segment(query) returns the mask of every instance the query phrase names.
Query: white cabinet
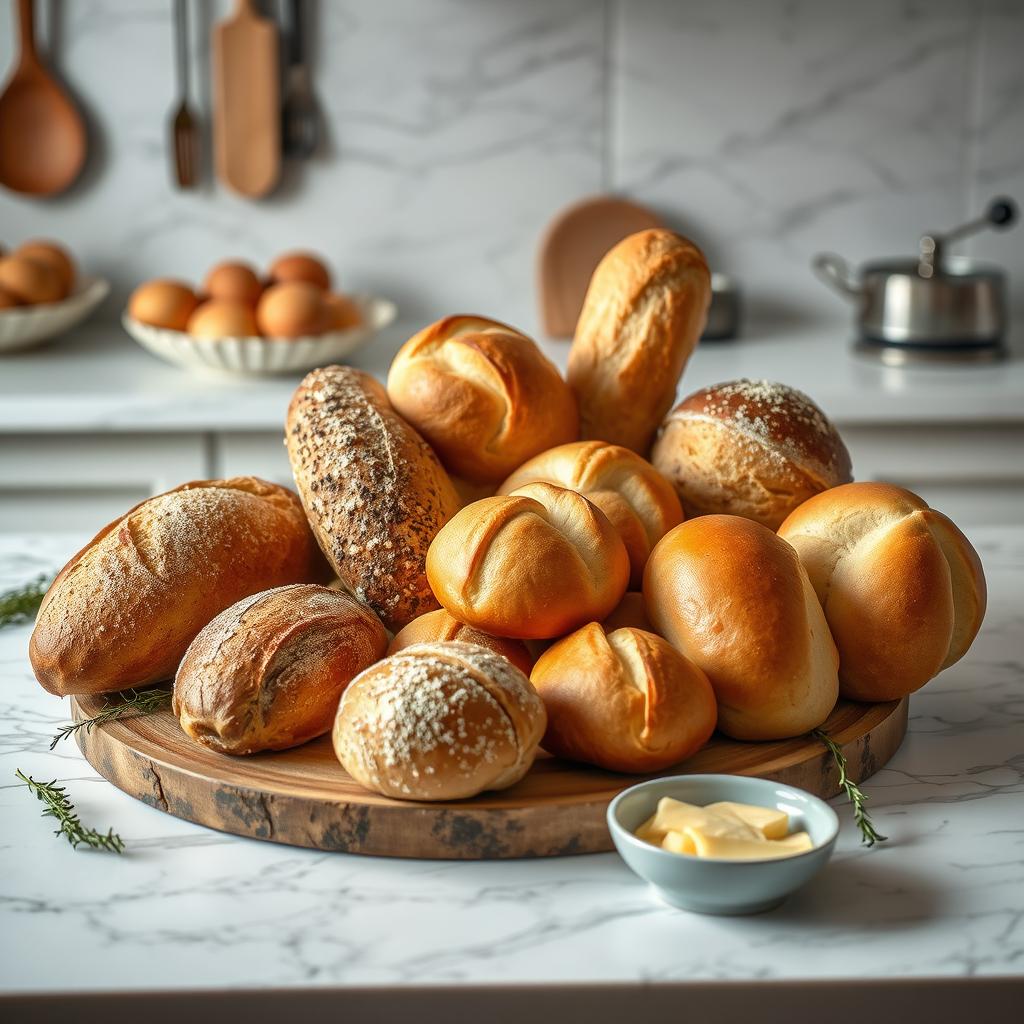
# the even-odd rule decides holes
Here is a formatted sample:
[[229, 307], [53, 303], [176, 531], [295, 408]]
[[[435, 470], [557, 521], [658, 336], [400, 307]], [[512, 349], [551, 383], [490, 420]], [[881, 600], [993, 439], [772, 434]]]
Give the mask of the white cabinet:
[[284, 443], [284, 435], [282, 431], [277, 432], [227, 433], [212, 435], [213, 475], [224, 477], [251, 475], [294, 488], [293, 478]]

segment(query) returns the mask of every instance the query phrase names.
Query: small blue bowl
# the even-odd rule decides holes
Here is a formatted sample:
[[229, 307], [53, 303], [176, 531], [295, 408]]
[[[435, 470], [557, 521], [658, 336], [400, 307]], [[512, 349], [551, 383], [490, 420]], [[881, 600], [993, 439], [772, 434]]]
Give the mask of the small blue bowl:
[[[705, 914], [734, 915], [758, 913], [776, 907], [811, 878], [827, 863], [834, 849], [839, 829], [838, 817], [828, 804], [807, 792], [769, 780], [730, 775], [696, 774], [646, 781], [623, 791], [608, 805], [607, 822], [615, 847], [633, 872], [651, 884], [659, 896], [674, 907]], [[667, 797], [702, 806], [724, 800], [784, 810], [790, 817], [790, 831], [807, 831], [814, 846], [811, 850], [785, 858], [745, 861], [692, 857], [669, 852], [637, 838], [634, 833], [655, 811], [660, 798]]]

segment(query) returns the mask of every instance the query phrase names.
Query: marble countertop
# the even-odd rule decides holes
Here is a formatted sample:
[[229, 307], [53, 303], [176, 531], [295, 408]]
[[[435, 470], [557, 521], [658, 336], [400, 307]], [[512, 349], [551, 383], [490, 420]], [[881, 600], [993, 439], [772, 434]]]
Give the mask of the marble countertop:
[[[164, 363], [139, 347], [118, 324], [93, 323], [39, 348], [3, 356], [0, 362], [0, 433], [179, 431], [279, 431], [291, 395], [301, 374], [267, 379], [190, 374]], [[836, 325], [759, 331], [737, 341], [704, 343], [694, 353], [681, 384], [681, 394], [712, 383], [742, 377], [777, 379], [805, 390], [839, 423], [1024, 422], [1024, 324], [1018, 324], [1011, 359], [999, 365], [900, 369], [884, 367], [851, 352], [848, 329]], [[398, 323], [385, 331], [349, 361], [383, 378], [398, 346], [423, 325]], [[541, 346], [554, 361], [564, 368], [569, 343], [542, 339]]]
[[[855, 979], [858, 987], [878, 979], [1024, 978], [1024, 764], [1020, 720], [1024, 710], [1024, 528], [980, 528], [973, 533], [991, 585], [985, 628], [968, 656], [912, 698], [909, 734], [897, 756], [865, 786], [877, 824], [889, 841], [871, 850], [861, 847], [848, 808], [835, 801], [843, 823], [836, 856], [822, 874], [781, 908], [759, 916], [731, 919], [693, 916], [661, 905], [615, 854], [515, 862], [425, 862], [327, 854], [234, 837], [175, 819], [128, 797], [98, 777], [70, 741], [48, 751], [49, 739], [68, 713], [67, 705], [44, 693], [33, 680], [26, 654], [28, 626], [0, 630], [0, 821], [0, 993], [350, 986], [397, 993], [405, 986], [443, 986], [445, 992], [481, 984], [718, 983]], [[14, 777], [15, 769], [66, 785], [85, 822], [118, 830], [128, 845], [123, 856], [71, 849], [40, 816], [40, 806]], [[83, 538], [39, 535], [0, 538], [0, 590], [58, 568]]]

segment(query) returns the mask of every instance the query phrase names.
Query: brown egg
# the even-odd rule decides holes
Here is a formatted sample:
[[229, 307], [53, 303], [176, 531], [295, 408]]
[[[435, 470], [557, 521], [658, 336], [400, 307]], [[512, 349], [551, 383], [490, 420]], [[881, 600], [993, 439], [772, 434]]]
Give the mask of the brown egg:
[[140, 322], [159, 327], [181, 331], [185, 330], [190, 316], [198, 304], [198, 299], [190, 287], [182, 282], [168, 279], [154, 279], [139, 286], [130, 297], [128, 308], [129, 315]]
[[77, 270], [69, 251], [58, 243], [52, 241], [36, 239], [25, 242], [15, 250], [14, 255], [31, 259], [49, 266], [59, 274], [65, 297], [73, 290]]
[[246, 303], [235, 300], [221, 299], [211, 299], [198, 307], [189, 319], [186, 332], [197, 338], [218, 339], [233, 337], [253, 337], [259, 334], [253, 311]]
[[328, 323], [328, 330], [345, 330], [362, 325], [362, 315], [358, 306], [350, 297], [337, 293], [325, 293], [324, 300]]
[[279, 283], [290, 281], [306, 281], [326, 291], [331, 287], [330, 273], [322, 260], [313, 254], [305, 252], [291, 252], [280, 255], [272, 264], [269, 271], [269, 277], [272, 282]]
[[323, 333], [327, 324], [327, 311], [323, 300], [324, 292], [316, 286], [304, 281], [291, 281], [273, 285], [264, 291], [256, 311], [256, 317], [261, 333], [267, 337], [292, 338]]
[[209, 271], [203, 283], [203, 291], [211, 298], [238, 301], [255, 308], [262, 291], [262, 285], [254, 269], [246, 263], [226, 261], [218, 264]]
[[59, 301], [64, 295], [60, 276], [51, 266], [23, 257], [13, 255], [0, 260], [0, 287], [12, 295], [20, 302], [32, 305]]
[[0, 288], [0, 310], [17, 307], [20, 304], [16, 298], [8, 292]]

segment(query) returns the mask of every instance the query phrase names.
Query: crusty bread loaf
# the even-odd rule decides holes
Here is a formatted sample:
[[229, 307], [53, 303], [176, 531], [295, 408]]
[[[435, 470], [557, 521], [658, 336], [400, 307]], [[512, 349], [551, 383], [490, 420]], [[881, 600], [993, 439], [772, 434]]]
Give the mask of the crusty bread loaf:
[[324, 579], [329, 575], [294, 492], [251, 476], [189, 483], [143, 502], [104, 529], [68, 562], [49, 588], [40, 609], [28, 649], [35, 674], [45, 689], [59, 695], [111, 692], [172, 678], [189, 643], [214, 616], [240, 599], [272, 586]]
[[488, 789], [503, 789], [519, 781], [532, 765], [546, 722], [544, 706], [527, 677], [502, 656], [483, 646], [458, 642], [413, 645], [367, 669], [353, 681], [342, 697], [333, 731], [334, 751], [348, 773], [368, 789], [402, 800], [452, 800], [470, 797]]
[[388, 648], [388, 654], [394, 654], [414, 644], [458, 641], [486, 647], [506, 657], [514, 666], [528, 676], [535, 660], [522, 640], [503, 637], [497, 637], [473, 628], [457, 620], [442, 608], [422, 615], [406, 625], [392, 640]]
[[678, 381], [703, 329], [711, 294], [710, 274], [701, 251], [689, 241], [665, 229], [649, 229], [627, 237], [608, 252], [594, 272], [579, 319], [568, 359], [568, 380], [579, 401], [582, 436], [621, 445], [646, 456], [660, 421], [674, 402]]
[[541, 745], [552, 754], [619, 772], [651, 772], [663, 770], [688, 758], [707, 742], [715, 728], [717, 713], [715, 694], [705, 673], [658, 635], [627, 627], [608, 633], [595, 621], [553, 644], [538, 660], [530, 677], [545, 705], [549, 722]]
[[688, 516], [716, 513], [740, 515], [776, 530], [790, 512], [815, 494], [851, 480], [850, 456], [835, 427], [809, 397], [794, 388], [768, 381], [742, 379], [704, 388], [687, 397], [666, 417], [652, 451], [652, 462], [674, 484]]
[[630, 562], [622, 541], [603, 512], [577, 492], [536, 481], [509, 495], [484, 499], [461, 510], [440, 530], [427, 555], [427, 574], [436, 597], [453, 618], [496, 636], [536, 639], [558, 637], [587, 622], [601, 620], [614, 608], [627, 588]]
[[790, 738], [818, 727], [836, 705], [838, 655], [815, 592], [793, 548], [763, 526], [738, 516], [708, 515], [688, 521], [668, 533], [653, 551], [645, 572], [644, 591], [648, 612], [659, 633], [707, 674], [719, 704], [719, 730], [740, 741]]
[[173, 708], [184, 731], [196, 741], [225, 754], [247, 754], [296, 746], [330, 731], [342, 691], [357, 674], [384, 656], [388, 636], [376, 615], [347, 594], [318, 585], [292, 585], [257, 593], [230, 606], [201, 630], [184, 655], [174, 681]]
[[342, 582], [392, 629], [398, 629], [417, 616], [438, 607], [425, 577], [424, 561], [428, 547], [443, 523], [459, 508], [459, 501], [447, 474], [424, 439], [392, 409], [383, 386], [366, 373], [345, 366], [331, 366], [309, 372], [295, 392], [288, 411], [286, 434], [288, 451], [300, 496], [317, 540]]
[[499, 489], [499, 494], [507, 494], [530, 482], [544, 481], [578, 491], [601, 509], [619, 533], [629, 554], [631, 566], [630, 586], [638, 589], [642, 585], [643, 570], [652, 549], [660, 538], [683, 519], [679, 501], [670, 483], [645, 459], [625, 447], [592, 440], [565, 444], [541, 453], [521, 466], [506, 479]]
[[980, 629], [986, 606], [986, 586], [981, 562], [971, 544], [955, 525], [912, 492], [885, 483], [853, 483], [820, 493], [796, 509], [783, 524], [778, 534], [795, 548], [820, 599], [839, 652], [840, 692], [847, 698], [866, 701], [892, 700], [913, 692], [965, 654]]
[[448, 316], [416, 334], [397, 352], [389, 372], [387, 389], [394, 408], [424, 436], [451, 473], [471, 483], [497, 483], [534, 454], [578, 437], [579, 419], [575, 396], [557, 370], [531, 339], [510, 326], [478, 316]]

